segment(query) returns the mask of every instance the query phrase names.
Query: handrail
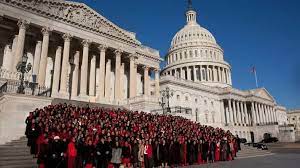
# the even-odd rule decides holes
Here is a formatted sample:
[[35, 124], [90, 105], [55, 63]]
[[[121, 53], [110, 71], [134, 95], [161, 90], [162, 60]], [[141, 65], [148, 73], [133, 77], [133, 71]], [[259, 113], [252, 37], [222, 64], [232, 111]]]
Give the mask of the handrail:
[[[50, 88], [42, 92], [37, 94], [37, 96], [44, 96], [51, 97], [51, 94], [52, 88]], [[49, 92], [49, 96], [48, 94]]]
[[0, 88], [0, 93], [2, 93], [7, 92], [7, 88], [8, 82], [5, 82]]

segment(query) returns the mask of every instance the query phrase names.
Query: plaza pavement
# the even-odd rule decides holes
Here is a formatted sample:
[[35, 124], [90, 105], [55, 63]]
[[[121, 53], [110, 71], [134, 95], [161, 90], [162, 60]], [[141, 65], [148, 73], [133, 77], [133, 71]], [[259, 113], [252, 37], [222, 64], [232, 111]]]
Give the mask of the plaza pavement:
[[239, 153], [237, 158], [233, 161], [225, 162], [220, 162], [198, 166], [189, 166], [195, 168], [232, 168], [300, 168], [300, 143], [277, 143], [273, 144], [267, 144], [270, 150], [265, 151], [258, 150], [251, 147], [245, 147], [242, 145], [243, 150]]

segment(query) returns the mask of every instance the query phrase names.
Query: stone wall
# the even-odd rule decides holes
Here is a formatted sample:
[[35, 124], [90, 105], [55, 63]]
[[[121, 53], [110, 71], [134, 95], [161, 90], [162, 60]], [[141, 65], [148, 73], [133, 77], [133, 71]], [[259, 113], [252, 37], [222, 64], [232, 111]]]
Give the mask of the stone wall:
[[291, 126], [280, 126], [279, 129], [278, 140], [281, 142], [295, 142], [295, 131], [293, 127]]
[[0, 96], [0, 144], [3, 144], [10, 141], [15, 139], [19, 139], [20, 137], [24, 136], [25, 130], [25, 120], [28, 115], [28, 113], [36, 109], [37, 108], [41, 108], [50, 104], [51, 104], [52, 99], [51, 98], [41, 97], [37, 97], [25, 95], [9, 94], [5, 94]]

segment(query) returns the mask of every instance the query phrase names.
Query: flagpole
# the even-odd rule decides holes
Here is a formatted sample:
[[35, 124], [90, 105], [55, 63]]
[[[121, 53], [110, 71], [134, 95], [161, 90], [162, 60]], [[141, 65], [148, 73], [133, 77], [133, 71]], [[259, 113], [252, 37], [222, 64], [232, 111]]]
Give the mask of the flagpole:
[[258, 83], [256, 69], [254, 72], [256, 85], [256, 88], [258, 88]]

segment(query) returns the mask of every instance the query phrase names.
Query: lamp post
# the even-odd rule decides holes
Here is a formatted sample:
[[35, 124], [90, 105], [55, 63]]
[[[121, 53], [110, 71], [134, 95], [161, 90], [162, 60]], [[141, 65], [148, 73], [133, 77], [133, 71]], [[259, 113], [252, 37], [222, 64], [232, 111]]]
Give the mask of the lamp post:
[[161, 97], [161, 101], [159, 101], [160, 106], [162, 107], [163, 113], [164, 115], [165, 113], [165, 109], [164, 109], [166, 102], [165, 104], [164, 99], [165, 98]]
[[164, 100], [165, 97], [167, 101], [167, 113], [171, 113], [170, 104], [170, 99], [173, 95], [173, 91], [169, 89], [171, 88], [167, 87], [166, 88], [166, 89], [161, 91], [162, 100]]
[[32, 67], [31, 63], [29, 63], [27, 64], [28, 57], [27, 54], [24, 54], [21, 60], [17, 65], [17, 68], [16, 66], [17, 71], [21, 73], [20, 76], [20, 84], [18, 88], [17, 93], [21, 94], [25, 94], [24, 79], [24, 75], [30, 71]]
[[71, 69], [70, 71], [69, 78], [69, 100], [71, 100], [72, 92], [72, 86], [73, 72], [75, 68], [74, 59], [72, 58], [70, 58], [69, 61]]

